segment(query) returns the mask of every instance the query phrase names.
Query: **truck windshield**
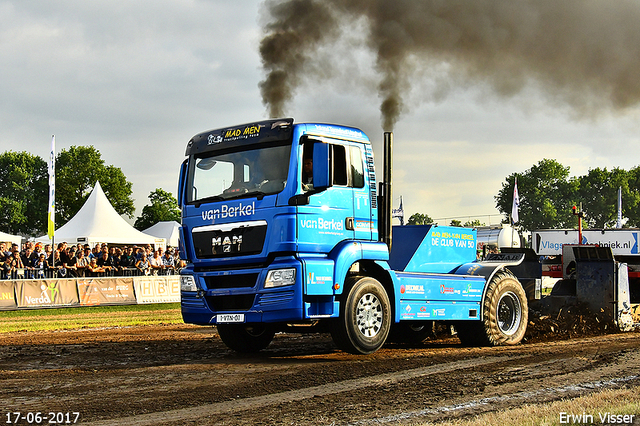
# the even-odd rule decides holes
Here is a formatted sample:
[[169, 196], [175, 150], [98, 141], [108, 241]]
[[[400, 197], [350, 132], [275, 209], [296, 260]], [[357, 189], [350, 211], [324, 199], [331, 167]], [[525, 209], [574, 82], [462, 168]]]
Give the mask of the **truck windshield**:
[[231, 152], [225, 152], [205, 157], [196, 156], [192, 158], [187, 188], [192, 188], [188, 193], [188, 202], [192, 203], [250, 197], [260, 197], [281, 192], [285, 186], [287, 178], [291, 145], [279, 145], [261, 146], [257, 148]]

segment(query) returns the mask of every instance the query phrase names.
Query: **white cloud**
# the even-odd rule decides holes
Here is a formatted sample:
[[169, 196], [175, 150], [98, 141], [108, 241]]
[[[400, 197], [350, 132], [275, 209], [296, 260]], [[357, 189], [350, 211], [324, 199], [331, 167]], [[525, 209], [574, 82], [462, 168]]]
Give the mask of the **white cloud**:
[[[138, 211], [148, 202], [147, 195], [157, 187], [175, 192], [178, 171], [187, 141], [195, 134], [211, 128], [262, 119], [265, 114], [257, 84], [263, 78], [258, 50], [260, 36], [259, 11], [264, 5], [256, 0], [229, 1], [142, 1], [132, 2], [90, 1], [29, 2], [0, 0], [0, 150], [26, 150], [47, 159], [51, 134], [55, 134], [59, 150], [74, 145], [94, 145], [108, 164], [120, 167], [132, 183]], [[406, 213], [423, 212], [435, 218], [495, 214], [490, 221], [498, 221], [494, 198], [508, 174], [525, 171], [542, 158], [554, 158], [579, 175], [594, 167], [629, 168], [638, 165], [635, 154], [639, 146], [637, 110], [622, 116], [605, 116], [597, 121], [575, 120], [569, 111], [553, 106], [531, 86], [513, 98], [497, 98], [485, 87], [444, 87], [427, 74], [413, 82], [407, 109], [395, 128], [395, 197], [403, 196]], [[333, 48], [342, 60], [325, 64], [333, 68], [332, 77], [321, 81], [307, 81], [300, 87], [288, 114], [302, 121], [336, 122], [360, 127], [370, 135], [380, 168], [382, 135], [377, 95], [369, 89], [376, 81], [371, 55], [359, 44], [357, 31]]]

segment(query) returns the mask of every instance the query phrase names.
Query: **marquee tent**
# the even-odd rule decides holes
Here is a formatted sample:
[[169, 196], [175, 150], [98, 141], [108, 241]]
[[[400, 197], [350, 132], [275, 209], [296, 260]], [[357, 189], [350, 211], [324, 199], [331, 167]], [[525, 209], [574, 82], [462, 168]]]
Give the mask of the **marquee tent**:
[[178, 240], [180, 224], [175, 221], [161, 221], [150, 227], [142, 231], [143, 232], [157, 238], [165, 238], [168, 245], [174, 247], [174, 248], [178, 246]]
[[[164, 240], [149, 235], [135, 229], [118, 214], [106, 197], [98, 181], [92, 192], [83, 206], [70, 221], [54, 232], [55, 243], [65, 241], [71, 244], [80, 243], [93, 245], [97, 243], [120, 244], [145, 244], [160, 245], [164, 244]], [[37, 239], [39, 241], [50, 241], [46, 235]]]
[[21, 243], [22, 237], [10, 234], [5, 233], [0, 231], [0, 242], [9, 242], [18, 244], [20, 247]]

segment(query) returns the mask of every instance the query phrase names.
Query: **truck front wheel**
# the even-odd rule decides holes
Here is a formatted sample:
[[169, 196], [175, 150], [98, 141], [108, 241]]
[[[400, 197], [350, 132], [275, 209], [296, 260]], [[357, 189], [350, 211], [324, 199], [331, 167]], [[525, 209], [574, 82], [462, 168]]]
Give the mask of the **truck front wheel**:
[[217, 329], [221, 339], [227, 347], [241, 353], [248, 353], [257, 352], [267, 347], [272, 340], [275, 334], [275, 329], [267, 324], [218, 324]]
[[340, 349], [353, 354], [370, 354], [381, 348], [385, 342], [389, 333], [391, 322], [391, 312], [389, 298], [383, 286], [375, 279], [368, 277], [352, 277], [345, 282], [345, 298], [341, 302], [339, 319], [332, 325], [331, 330], [332, 337], [335, 343]]
[[507, 271], [502, 271], [495, 274], [488, 285], [483, 304], [483, 317], [481, 322], [469, 321], [461, 321], [456, 324], [458, 335], [462, 343], [468, 345], [514, 345], [519, 343], [525, 335], [528, 319], [528, 307], [526, 295], [517, 278]]

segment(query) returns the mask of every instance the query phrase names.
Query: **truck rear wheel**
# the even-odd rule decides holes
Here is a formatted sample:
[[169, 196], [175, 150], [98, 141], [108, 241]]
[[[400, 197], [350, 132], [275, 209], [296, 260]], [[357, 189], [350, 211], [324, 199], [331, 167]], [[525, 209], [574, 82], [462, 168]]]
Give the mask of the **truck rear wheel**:
[[488, 285], [483, 304], [483, 317], [481, 322], [464, 321], [457, 324], [457, 332], [462, 343], [468, 345], [514, 345], [519, 343], [525, 335], [528, 319], [528, 307], [526, 295], [521, 285], [515, 276], [507, 271], [502, 271], [495, 274]]
[[370, 354], [381, 348], [385, 342], [389, 333], [391, 322], [391, 305], [387, 294], [383, 286], [375, 279], [368, 277], [355, 277], [347, 280], [345, 284], [346, 298], [342, 300], [339, 319], [332, 325], [331, 332], [334, 342], [340, 349], [353, 354]]
[[257, 352], [267, 347], [271, 342], [275, 334], [274, 328], [266, 324], [218, 324], [217, 329], [221, 339], [227, 347], [241, 353], [248, 353]]

